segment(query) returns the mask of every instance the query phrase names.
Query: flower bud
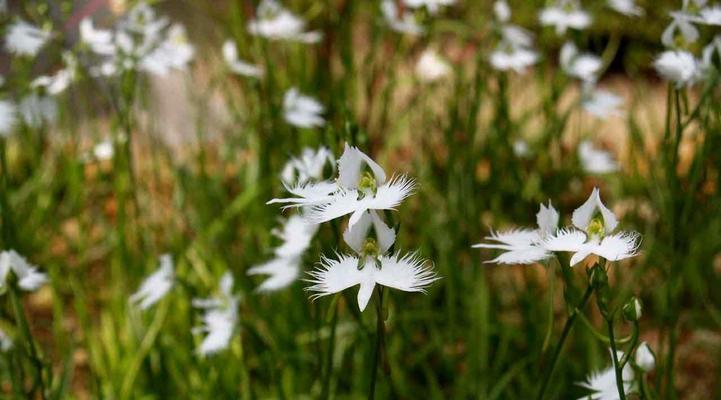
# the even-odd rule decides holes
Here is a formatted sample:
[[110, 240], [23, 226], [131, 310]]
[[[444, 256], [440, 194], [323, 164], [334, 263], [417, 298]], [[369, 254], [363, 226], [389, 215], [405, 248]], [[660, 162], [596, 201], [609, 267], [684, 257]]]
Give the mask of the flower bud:
[[638, 366], [645, 372], [651, 372], [655, 367], [655, 356], [646, 342], [642, 342], [638, 347], [635, 354], [635, 361]]
[[623, 314], [624, 318], [628, 321], [637, 321], [641, 318], [642, 312], [642, 308], [640, 300], [634, 296], [623, 306]]

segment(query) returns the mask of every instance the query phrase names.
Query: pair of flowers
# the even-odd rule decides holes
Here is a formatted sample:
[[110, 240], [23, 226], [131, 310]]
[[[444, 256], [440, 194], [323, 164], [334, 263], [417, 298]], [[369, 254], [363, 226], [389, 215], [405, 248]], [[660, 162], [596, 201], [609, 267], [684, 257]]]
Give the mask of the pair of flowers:
[[485, 248], [503, 250], [502, 254], [489, 262], [505, 264], [530, 264], [542, 261], [552, 256], [554, 252], [571, 252], [570, 266], [574, 266], [590, 255], [595, 255], [610, 261], [616, 261], [635, 256], [638, 252], [640, 237], [637, 232], [617, 231], [618, 219], [601, 201], [599, 188], [594, 188], [586, 202], [574, 211], [572, 217], [573, 228], [558, 229], [559, 214], [551, 204], [547, 206], [541, 204], [537, 217], [538, 229], [515, 229], [493, 234], [486, 238], [493, 243], [483, 243], [475, 245], [476, 248]]
[[359, 308], [363, 311], [367, 305], [376, 284], [410, 292], [421, 292], [438, 278], [427, 264], [413, 253], [405, 255], [392, 252], [396, 237], [396, 231], [388, 226], [379, 213], [386, 210], [393, 210], [414, 191], [415, 183], [405, 176], [388, 178], [382, 168], [368, 156], [356, 148], [346, 144], [344, 152], [338, 161], [338, 178], [334, 181], [306, 182], [287, 187], [288, 191], [296, 197], [273, 199], [268, 203], [284, 203], [288, 207], [302, 207], [304, 217], [311, 223], [318, 224], [345, 216], [350, 215], [343, 239], [354, 254], [350, 255], [338, 254], [337, 258], [323, 257], [319, 267], [310, 273], [312, 286], [306, 289], [314, 293], [311, 298], [334, 294], [356, 285], [360, 286], [357, 298]]

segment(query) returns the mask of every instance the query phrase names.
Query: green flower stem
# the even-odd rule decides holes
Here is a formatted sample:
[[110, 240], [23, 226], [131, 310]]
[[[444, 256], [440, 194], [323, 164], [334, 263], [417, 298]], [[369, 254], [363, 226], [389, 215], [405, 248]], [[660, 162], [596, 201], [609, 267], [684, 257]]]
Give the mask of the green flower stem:
[[[594, 337], [601, 341], [605, 343], [610, 343], [610, 338], [606, 335], [598, 331], [592, 324], [585, 315], [581, 314], [580, 313], [579, 317], [581, 321], [588, 329]], [[621, 338], [616, 338], [615, 340], [616, 344], [625, 344], [633, 341], [633, 335], [632, 335]]]
[[539, 400], [543, 399], [555, 367], [564, 344], [576, 320], [579, 313], [581, 313], [593, 291], [592, 287], [589, 284], [578, 306], [573, 309], [565, 323], [561, 336], [554, 350], [550, 366], [546, 371], [541, 387], [536, 398]]
[[40, 398], [44, 400], [46, 399], [46, 388], [43, 375], [44, 366], [39, 354], [20, 300], [16, 284], [12, 284], [10, 287], [9, 294], [16, 318], [16, 322], [26, 344], [35, 373], [33, 388], [33, 392], [37, 386], [40, 391]]
[[620, 400], [626, 400], [625, 393], [623, 384], [622, 369], [619, 363], [617, 355], [617, 350], [616, 343], [614, 339], [613, 318], [613, 314], [605, 317], [608, 330], [609, 337], [613, 363], [616, 377], [616, 383], [619, 395]]
[[[633, 329], [631, 337], [631, 344], [628, 350], [624, 355], [624, 356], [621, 360], [620, 364], [620, 368], [623, 369], [630, 359], [631, 355], [634, 354], [635, 349], [638, 345], [639, 333], [639, 326], [638, 321], [633, 321]], [[618, 344], [621, 342], [617, 341], [615, 342]]]
[[333, 359], [338, 318], [339, 311], [338, 308], [339, 299], [337, 297], [332, 306], [334, 307], [331, 325], [331, 329], [328, 344], [325, 373], [324, 378], [321, 399], [328, 399], [330, 396], [330, 384], [333, 366]]
[[379, 367], [380, 369], [381, 352], [384, 341], [384, 334], [385, 328], [383, 318], [383, 288], [380, 286], [377, 287], [376, 309], [377, 323], [376, 329], [377, 327], [375, 346], [373, 356], [373, 371], [371, 374], [371, 379], [368, 397], [369, 400], [373, 400], [375, 397], [375, 390], [378, 372]]

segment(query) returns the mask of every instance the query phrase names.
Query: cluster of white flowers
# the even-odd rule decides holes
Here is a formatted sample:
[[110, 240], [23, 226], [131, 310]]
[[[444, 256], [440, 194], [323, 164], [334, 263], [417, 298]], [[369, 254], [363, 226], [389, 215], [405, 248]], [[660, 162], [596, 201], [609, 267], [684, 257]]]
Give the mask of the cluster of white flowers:
[[507, 264], [530, 264], [539, 262], [548, 258], [555, 252], [574, 252], [569, 265], [574, 266], [590, 255], [596, 255], [610, 261], [616, 261], [632, 257], [638, 254], [639, 240], [639, 233], [622, 231], [614, 233], [618, 223], [616, 216], [601, 202], [599, 189], [595, 188], [585, 203], [574, 211], [572, 217], [573, 227], [558, 229], [559, 214], [549, 203], [548, 207], [542, 205], [537, 217], [539, 228], [535, 230], [525, 229], [517, 229], [493, 234], [486, 238], [498, 243], [481, 243], [473, 247], [497, 249], [505, 251], [499, 257], [487, 262]]
[[200, 326], [193, 328], [193, 333], [202, 334], [206, 334], [199, 346], [197, 350], [200, 355], [205, 356], [227, 349], [233, 336], [238, 319], [238, 305], [240, 300], [239, 296], [233, 294], [234, 279], [230, 272], [226, 272], [219, 281], [219, 292], [215, 297], [204, 299], [193, 299], [192, 303], [194, 307], [204, 310], [202, 318], [202, 323]]
[[294, 126], [301, 128], [310, 128], [321, 127], [325, 125], [325, 121], [321, 114], [324, 112], [324, 107], [318, 101], [311, 97], [301, 94], [297, 88], [293, 87], [286, 91], [283, 101], [283, 117], [286, 122]]
[[313, 298], [333, 294], [359, 284], [358, 304], [361, 311], [365, 309], [376, 284], [410, 292], [421, 292], [438, 278], [429, 266], [414, 254], [390, 253], [396, 237], [395, 230], [389, 227], [378, 213], [383, 210], [392, 210], [413, 192], [414, 182], [403, 176], [388, 180], [383, 169], [368, 156], [356, 148], [346, 144], [344, 152], [338, 161], [338, 177], [335, 181], [299, 182], [294, 186], [288, 186], [288, 191], [297, 197], [272, 200], [268, 203], [285, 203], [289, 207], [302, 207], [304, 216], [314, 223], [322, 223], [350, 214], [348, 224], [342, 238], [352, 251], [353, 255], [340, 255], [336, 258], [323, 257], [319, 268], [311, 272], [309, 291], [314, 292]]
[[704, 78], [707, 72], [714, 67], [713, 62], [714, 54], [721, 55], [721, 35], [717, 34], [709, 43], [704, 45], [700, 59], [691, 51], [700, 37], [699, 26], [721, 26], [721, 6], [715, 5], [707, 5], [705, 0], [685, 0], [681, 9], [670, 12], [671, 22], [663, 32], [661, 40], [666, 50], [659, 54], [653, 64], [656, 70], [661, 77], [675, 84], [677, 88], [681, 88], [693, 85]]
[[247, 28], [249, 33], [272, 40], [278, 40], [295, 41], [305, 43], [314, 43], [319, 42], [322, 38], [322, 34], [316, 31], [306, 32], [305, 29], [306, 22], [301, 18], [292, 13], [275, 0], [262, 0], [256, 11], [256, 18], [249, 22]]
[[533, 38], [531, 34], [523, 28], [509, 23], [511, 12], [510, 8], [505, 0], [497, 0], [494, 5], [494, 11], [495, 17], [500, 25], [500, 35], [501, 39], [499, 43], [491, 54], [489, 60], [492, 67], [497, 70], [504, 71], [512, 70], [516, 72], [521, 73], [538, 61], [538, 54], [533, 48]]
[[[301, 214], [295, 214], [284, 220], [281, 228], [272, 232], [284, 242], [274, 249], [274, 258], [262, 264], [254, 266], [247, 271], [247, 275], [271, 275], [256, 290], [263, 292], [276, 291], [288, 287], [299, 277], [302, 259], [318, 229], [318, 225], [309, 221]], [[321, 147], [316, 150], [309, 148], [304, 148], [300, 157], [292, 157], [282, 171], [281, 178], [285, 186], [300, 185], [322, 182], [325, 167], [330, 164], [331, 168], [335, 168], [335, 160], [330, 150], [325, 147]]]
[[98, 58], [98, 62], [91, 72], [96, 75], [105, 76], [116, 76], [128, 70], [136, 70], [164, 76], [172, 70], [186, 70], [195, 53], [194, 48], [188, 40], [185, 28], [177, 23], [171, 24], [167, 18], [157, 16], [154, 9], [145, 2], [140, 2], [116, 23], [112, 30], [97, 29], [90, 18], [83, 19], [80, 24], [80, 41]]
[[138, 304], [140, 309], [145, 310], [151, 307], [163, 298], [173, 287], [175, 278], [173, 262], [170, 254], [165, 254], [160, 257], [160, 265], [156, 272], [147, 277], [142, 283], [140, 287], [134, 294], [130, 296], [130, 302]]
[[413, 13], [406, 9], [401, 10], [394, 0], [382, 0], [381, 5], [381, 11], [388, 26], [394, 31], [411, 35], [420, 35], [425, 32], [424, 28], [418, 23]]
[[47, 282], [47, 275], [38, 271], [37, 267], [27, 262], [28, 261], [13, 249], [0, 252], [0, 292], [7, 290], [8, 281], [8, 276], [12, 270], [17, 280], [17, 284], [20, 289], [27, 291], [34, 291], [38, 289]]
[[568, 29], [582, 30], [589, 26], [592, 21], [591, 15], [586, 11], [582, 9], [579, 0], [557, 0], [552, 4], [542, 9], [539, 15], [539, 19], [542, 25], [554, 27], [556, 34], [561, 35], [565, 34]]

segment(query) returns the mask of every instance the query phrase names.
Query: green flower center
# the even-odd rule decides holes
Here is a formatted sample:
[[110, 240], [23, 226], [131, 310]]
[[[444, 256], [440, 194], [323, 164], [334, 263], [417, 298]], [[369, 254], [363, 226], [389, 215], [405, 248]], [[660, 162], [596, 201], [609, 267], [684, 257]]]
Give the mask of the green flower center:
[[605, 234], [605, 227], [603, 221], [599, 218], [593, 218], [587, 227], [586, 231], [590, 239], [591, 238], [602, 238]]
[[369, 171], [365, 171], [361, 177], [358, 183], [358, 187], [360, 191], [367, 194], [371, 192], [374, 196], [377, 191], [377, 182], [374, 176]]
[[367, 238], [363, 244], [361, 248], [361, 256], [359, 259], [358, 270], [364, 269], [363, 268], [369, 259], [375, 260], [376, 266], [378, 268], [380, 268], [378, 257], [380, 254], [380, 248], [375, 238]]

